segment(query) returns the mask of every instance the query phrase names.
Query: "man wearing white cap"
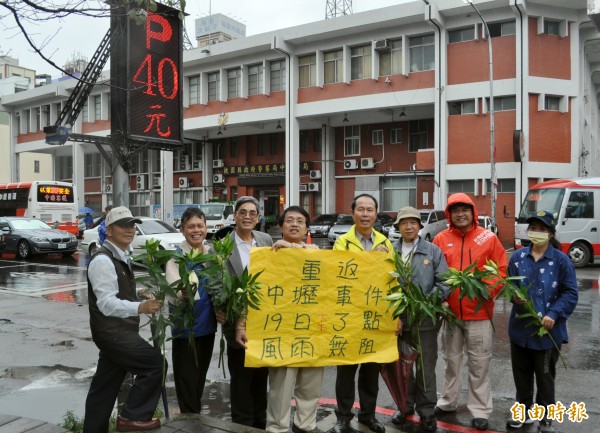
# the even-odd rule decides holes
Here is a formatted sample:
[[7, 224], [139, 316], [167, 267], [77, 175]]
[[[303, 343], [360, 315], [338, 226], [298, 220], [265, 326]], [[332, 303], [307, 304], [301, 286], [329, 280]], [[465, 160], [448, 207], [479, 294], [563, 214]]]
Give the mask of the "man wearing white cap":
[[125, 207], [115, 207], [106, 216], [107, 240], [99, 251], [90, 261], [88, 268], [88, 293], [92, 338], [100, 352], [96, 371], [89, 390], [86, 402], [84, 433], [107, 433], [109, 421], [120, 387], [127, 372], [137, 375], [117, 422], [117, 431], [143, 431], [160, 427], [160, 420], [152, 418], [160, 397], [163, 373], [163, 358], [159, 349], [153, 347], [139, 335], [139, 314], [151, 314], [159, 311], [163, 302], [152, 299], [137, 301], [135, 278], [129, 262], [128, 249], [135, 236], [135, 223], [142, 223]]

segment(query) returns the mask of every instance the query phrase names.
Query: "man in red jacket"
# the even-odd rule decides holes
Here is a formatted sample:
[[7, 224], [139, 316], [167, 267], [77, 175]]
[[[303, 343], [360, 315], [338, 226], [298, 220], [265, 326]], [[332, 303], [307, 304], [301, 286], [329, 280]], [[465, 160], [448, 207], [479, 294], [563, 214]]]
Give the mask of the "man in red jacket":
[[[451, 329], [444, 323], [442, 338], [442, 346], [443, 356], [446, 362], [444, 389], [435, 409], [436, 415], [440, 417], [456, 411], [460, 389], [461, 369], [463, 354], [466, 348], [468, 360], [468, 377], [469, 385], [467, 407], [472, 417], [472, 426], [480, 430], [486, 430], [488, 426], [488, 418], [492, 410], [492, 400], [489, 368], [492, 352], [492, 320], [494, 307], [493, 298], [500, 288], [496, 288], [491, 294], [490, 301], [478, 308], [479, 301], [464, 297], [460, 299], [459, 290], [455, 290], [446, 300], [458, 319], [464, 321], [464, 327], [455, 326]], [[506, 252], [496, 235], [478, 225], [478, 213], [473, 201], [464, 193], [450, 195], [446, 209], [446, 216], [450, 222], [449, 227], [435, 237], [433, 243], [440, 247], [444, 254], [449, 267], [463, 270], [475, 262], [480, 270], [489, 259], [496, 263], [502, 276], [506, 276], [507, 264]]]

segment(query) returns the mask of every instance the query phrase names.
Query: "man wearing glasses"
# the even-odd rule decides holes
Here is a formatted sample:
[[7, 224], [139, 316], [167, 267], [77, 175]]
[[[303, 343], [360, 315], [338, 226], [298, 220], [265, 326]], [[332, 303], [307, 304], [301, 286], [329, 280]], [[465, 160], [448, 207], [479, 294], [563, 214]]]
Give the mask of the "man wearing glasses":
[[[241, 333], [238, 339], [236, 339], [236, 328], [243, 328], [238, 330], [243, 332], [246, 324], [239, 320], [237, 324], [224, 324], [224, 330], [228, 344], [227, 351], [229, 373], [231, 377], [230, 384], [231, 414], [232, 422], [264, 430], [266, 426], [267, 392], [268, 368], [250, 368], [244, 367], [245, 355], [244, 343], [241, 337], [245, 338], [245, 332]], [[254, 229], [259, 220], [259, 201], [252, 196], [242, 196], [234, 204], [234, 219], [237, 227], [233, 233], [235, 246], [227, 263], [227, 268], [230, 274], [241, 277], [245, 268], [249, 267], [250, 249], [254, 247], [272, 246], [273, 242], [270, 236]]]
[[142, 223], [125, 207], [116, 207], [109, 212], [106, 218], [107, 239], [97, 254], [93, 256], [88, 267], [88, 294], [92, 339], [100, 351], [96, 370], [87, 397], [83, 432], [88, 433], [107, 433], [109, 426], [109, 421], [120, 387], [127, 372], [135, 374], [136, 378], [121, 412], [117, 419], [116, 431], [142, 431], [161, 427], [160, 419], [152, 419], [161, 393], [163, 373], [163, 357], [159, 349], [152, 346], [139, 335], [140, 314], [152, 314], [160, 310], [163, 301], [149, 299], [139, 302], [137, 298], [135, 278], [129, 262], [129, 248], [136, 232], [135, 223]]

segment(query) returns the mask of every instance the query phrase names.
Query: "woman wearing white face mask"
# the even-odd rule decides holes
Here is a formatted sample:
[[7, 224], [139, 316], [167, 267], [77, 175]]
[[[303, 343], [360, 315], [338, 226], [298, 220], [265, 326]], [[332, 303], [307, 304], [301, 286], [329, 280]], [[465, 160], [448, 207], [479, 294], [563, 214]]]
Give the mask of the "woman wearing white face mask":
[[[568, 342], [566, 321], [575, 308], [578, 298], [578, 291], [575, 270], [568, 256], [560, 250], [560, 244], [555, 237], [555, 221], [552, 214], [546, 211], [540, 211], [526, 221], [529, 225], [527, 232], [531, 246], [515, 251], [510, 259], [508, 273], [512, 276], [521, 276], [526, 277], [518, 283], [527, 288], [527, 297], [532, 300], [538, 314], [542, 319], [542, 325], [547, 329], [559, 348], [563, 344]], [[510, 317], [508, 331], [511, 342], [511, 360], [516, 391], [516, 401], [528, 409], [535, 403], [545, 408], [556, 403], [555, 394], [555, 367], [559, 354], [548, 334], [542, 337], [535, 335], [538, 327], [529, 325], [530, 320], [526, 318], [518, 319], [518, 315], [525, 312], [518, 299], [513, 299], [513, 306]], [[510, 418], [507, 422], [507, 428], [517, 429], [534, 421], [527, 415], [524, 420]], [[540, 421], [540, 432], [545, 433], [555, 432], [552, 421], [546, 418]], [[537, 390], [534, 402], [534, 377]]]

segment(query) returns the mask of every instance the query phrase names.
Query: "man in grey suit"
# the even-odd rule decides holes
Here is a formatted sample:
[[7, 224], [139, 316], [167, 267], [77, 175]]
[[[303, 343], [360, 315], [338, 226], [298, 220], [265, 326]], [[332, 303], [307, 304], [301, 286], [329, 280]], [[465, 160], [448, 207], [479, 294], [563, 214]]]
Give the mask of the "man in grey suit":
[[[245, 351], [240, 335], [237, 342], [235, 334], [242, 334], [245, 339], [245, 324], [242, 320], [235, 324], [226, 324], [225, 331], [228, 344], [227, 351], [229, 372], [231, 377], [230, 384], [231, 414], [232, 422], [265, 430], [266, 424], [268, 368], [250, 368], [244, 367]], [[270, 236], [254, 229], [259, 219], [259, 201], [252, 196], [242, 196], [236, 202], [234, 208], [234, 218], [237, 226], [233, 234], [235, 246], [227, 263], [227, 268], [230, 273], [242, 277], [243, 270], [249, 266], [250, 248], [255, 247], [272, 246], [273, 242]]]

